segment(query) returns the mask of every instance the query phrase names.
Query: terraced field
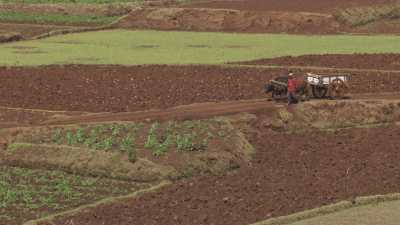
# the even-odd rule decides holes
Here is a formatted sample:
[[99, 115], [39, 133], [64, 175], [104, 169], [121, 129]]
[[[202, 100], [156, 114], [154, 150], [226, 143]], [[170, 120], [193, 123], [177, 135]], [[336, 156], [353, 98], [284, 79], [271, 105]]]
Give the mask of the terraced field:
[[[313, 2], [307, 1], [174, 1], [66, 1], [31, 0], [22, 2], [0, 1], [0, 15], [8, 15], [7, 23], [0, 24], [7, 35], [16, 31], [20, 36], [0, 45], [0, 225], [7, 225], [126, 224], [167, 225], [212, 224], [216, 225], [273, 224], [314, 225], [373, 224], [396, 225], [400, 186], [399, 161], [400, 83], [400, 42], [396, 32], [396, 19], [391, 17], [397, 6], [392, 1], [342, 0]], [[285, 102], [274, 102], [263, 86], [275, 77], [287, 74], [290, 69], [298, 76], [311, 72], [317, 74], [345, 74], [350, 76], [349, 86], [344, 99], [313, 99], [288, 107]], [[371, 8], [375, 12], [367, 24], [357, 26], [338, 19], [336, 12], [346, 12], [347, 19], [364, 19]], [[49, 15], [62, 15], [57, 25], [48, 21]], [[90, 23], [81, 23], [85, 17]]]

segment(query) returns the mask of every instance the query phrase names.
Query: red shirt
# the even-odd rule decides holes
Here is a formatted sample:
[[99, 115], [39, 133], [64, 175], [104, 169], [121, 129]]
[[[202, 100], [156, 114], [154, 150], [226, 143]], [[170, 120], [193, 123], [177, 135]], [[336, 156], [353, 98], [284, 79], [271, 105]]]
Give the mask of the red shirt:
[[288, 81], [288, 85], [287, 83], [288, 87], [288, 92], [290, 93], [294, 93], [296, 90], [296, 80], [293, 78], [290, 79], [289, 77]]

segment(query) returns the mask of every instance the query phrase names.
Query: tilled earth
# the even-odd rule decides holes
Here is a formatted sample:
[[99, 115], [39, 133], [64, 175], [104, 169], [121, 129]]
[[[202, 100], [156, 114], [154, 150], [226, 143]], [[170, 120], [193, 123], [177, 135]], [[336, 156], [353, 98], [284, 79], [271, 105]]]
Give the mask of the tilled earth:
[[41, 224], [81, 224], [94, 225], [103, 224], [114, 225], [125, 224], [168, 225], [187, 224], [244, 225], [272, 217], [281, 216], [359, 196], [382, 194], [400, 192], [400, 167], [398, 163], [400, 156], [398, 149], [400, 142], [400, 127], [394, 126], [365, 129], [349, 129], [332, 132], [312, 131], [301, 134], [291, 134], [275, 133], [262, 126], [264, 114], [260, 113], [252, 128], [245, 131], [249, 140], [258, 150], [254, 158], [252, 166], [244, 168], [223, 176], [202, 177], [178, 182], [155, 193], [147, 194], [131, 201], [117, 203], [110, 205], [103, 205], [68, 218], [60, 218], [52, 223], [45, 223]]
[[0, 30], [3, 32], [13, 32], [20, 33], [24, 39], [27, 39], [47, 33], [52, 31], [70, 29], [74, 27], [69, 26], [46, 25], [32, 24], [26, 24], [6, 23], [1, 23], [0, 21]]
[[[194, 103], [244, 100], [268, 97], [263, 93], [263, 86], [271, 79], [283, 73], [287, 73], [287, 69], [250, 68], [242, 67], [202, 66], [165, 66], [161, 65], [145, 66], [102, 66], [80, 65], [68, 65], [66, 66], [17, 67], [0, 67], [0, 105], [6, 107], [15, 107], [36, 109], [96, 112], [129, 112], [152, 109], [161, 109]], [[352, 93], [371, 93], [394, 92], [399, 91], [400, 76], [393, 72], [355, 72], [348, 72], [353, 75], [350, 84]], [[295, 71], [299, 73], [312, 72], [322, 72], [311, 70]], [[339, 69], [328, 73], [347, 72]]]
[[317, 0], [319, 1], [311, 0], [210, 0], [206, 1], [196, 0], [184, 6], [186, 7], [205, 8], [214, 8], [235, 9], [244, 10], [267, 11], [289, 11], [320, 12], [331, 12], [339, 8], [357, 7], [364, 6], [368, 6], [380, 4], [384, 4], [396, 2], [396, 0], [328, 0]]
[[242, 62], [238, 64], [251, 65], [270, 65], [293, 66], [311, 66], [324, 67], [341, 68], [364, 69], [370, 69], [393, 70], [400, 70], [400, 54], [358, 54], [354, 55], [338, 54], [328, 54], [326, 55], [305, 55], [296, 57], [288, 56], [270, 59], [264, 59], [245, 62]]

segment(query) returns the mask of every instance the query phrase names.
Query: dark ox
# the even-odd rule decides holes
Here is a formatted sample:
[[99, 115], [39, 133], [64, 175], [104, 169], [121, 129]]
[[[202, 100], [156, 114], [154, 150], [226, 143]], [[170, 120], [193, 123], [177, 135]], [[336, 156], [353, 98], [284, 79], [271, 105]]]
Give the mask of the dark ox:
[[[275, 99], [283, 98], [287, 96], [287, 86], [285, 86], [270, 82], [264, 86], [265, 93], [272, 93], [272, 98]], [[296, 90], [296, 96], [300, 97], [304, 100], [308, 100], [310, 96], [311, 93], [309, 84], [305, 81], [304, 76], [297, 76], [295, 77], [297, 85]], [[287, 84], [288, 80], [288, 76], [282, 76], [275, 78], [274, 81], [277, 81], [284, 84]]]

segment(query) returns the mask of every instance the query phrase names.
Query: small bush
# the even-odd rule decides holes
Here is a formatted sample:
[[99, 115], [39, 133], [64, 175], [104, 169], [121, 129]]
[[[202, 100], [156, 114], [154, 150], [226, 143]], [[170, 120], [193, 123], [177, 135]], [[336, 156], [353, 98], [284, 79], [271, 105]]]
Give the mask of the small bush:
[[340, 23], [349, 25], [353, 27], [365, 25], [376, 21], [383, 20], [400, 19], [400, 4], [395, 4], [393, 5], [372, 6], [368, 7], [351, 8], [347, 9], [339, 10], [334, 14], [335, 17]]
[[193, 141], [194, 137], [192, 135], [188, 134], [184, 134], [182, 135], [178, 134], [176, 137], [177, 150], [178, 149], [180, 151], [193, 151], [194, 149], [194, 145]]

